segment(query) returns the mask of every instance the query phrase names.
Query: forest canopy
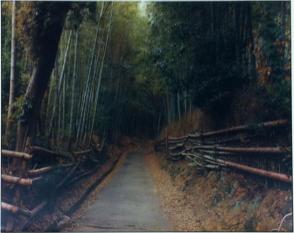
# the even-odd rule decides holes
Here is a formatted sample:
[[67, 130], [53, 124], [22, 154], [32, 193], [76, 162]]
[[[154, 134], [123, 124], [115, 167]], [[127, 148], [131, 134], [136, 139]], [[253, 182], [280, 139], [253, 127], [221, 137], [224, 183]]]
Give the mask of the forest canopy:
[[[64, 3], [34, 2], [17, 2], [15, 11], [16, 19], [16, 38], [15, 95], [13, 104], [12, 127], [12, 135], [9, 145], [15, 145], [17, 121], [30, 114], [30, 109], [34, 109], [31, 120], [37, 126], [29, 131], [53, 146], [85, 146], [94, 134], [110, 140], [115, 140], [122, 135], [154, 136], [159, 134], [160, 130], [169, 123], [180, 119], [198, 108], [221, 120], [234, 112], [238, 106], [240, 116], [233, 116], [241, 121], [248, 118], [252, 121], [275, 119], [281, 117], [291, 118], [290, 37], [290, 2], [261, 2], [148, 2], [68, 2]], [[2, 16], [2, 53], [2, 124], [5, 125], [8, 106], [11, 50], [11, 21], [12, 11], [11, 2], [1, 2]], [[37, 80], [39, 74], [42, 81], [36, 94], [42, 97], [31, 102], [27, 87], [34, 76]], [[2, 136], [6, 128], [2, 127]]]

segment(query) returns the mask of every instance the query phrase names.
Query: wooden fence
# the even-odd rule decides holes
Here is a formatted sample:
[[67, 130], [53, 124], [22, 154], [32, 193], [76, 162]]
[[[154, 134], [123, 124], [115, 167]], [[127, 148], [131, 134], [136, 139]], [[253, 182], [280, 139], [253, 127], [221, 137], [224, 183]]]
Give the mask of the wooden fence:
[[[243, 125], [209, 132], [189, 134], [181, 137], [167, 137], [155, 143], [155, 151], [165, 151], [169, 159], [176, 161], [182, 159], [190, 161], [190, 164], [205, 169], [219, 169], [223, 167], [234, 169], [288, 183], [292, 183], [292, 165], [291, 146], [287, 145], [278, 145], [278, 141], [274, 143], [268, 139], [274, 130], [280, 130], [281, 135], [286, 133], [285, 127], [289, 127], [289, 122], [286, 120], [277, 120], [251, 125]], [[263, 146], [257, 145], [251, 145], [258, 141]]]
[[[2, 231], [10, 231], [15, 230], [20, 231], [26, 228], [33, 218], [50, 203], [50, 200], [65, 188], [84, 177], [96, 171], [101, 164], [102, 154], [105, 147], [97, 145], [92, 145], [89, 149], [72, 153], [60, 152], [51, 150], [37, 146], [30, 147], [31, 153], [18, 152], [7, 150], [1, 150], [2, 168], [2, 173], [1, 177], [2, 183], [2, 198], [1, 202], [2, 218]], [[21, 162], [26, 163], [27, 171], [17, 172], [12, 170], [9, 165], [16, 160], [22, 160]], [[9, 223], [11, 219], [18, 219], [17, 228]], [[14, 190], [19, 190], [18, 195]], [[38, 203], [32, 204], [38, 200]], [[23, 174], [20, 176], [15, 174]], [[6, 224], [4, 229], [4, 224]]]

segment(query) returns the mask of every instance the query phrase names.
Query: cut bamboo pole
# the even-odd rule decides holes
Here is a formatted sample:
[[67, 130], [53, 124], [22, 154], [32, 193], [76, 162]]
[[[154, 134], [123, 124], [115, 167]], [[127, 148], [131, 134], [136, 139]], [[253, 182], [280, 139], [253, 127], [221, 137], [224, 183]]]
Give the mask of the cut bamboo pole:
[[19, 231], [20, 231], [24, 232], [31, 222], [36, 216], [38, 214], [44, 209], [49, 202], [48, 200], [45, 200], [43, 201], [31, 210], [31, 217], [27, 219], [27, 220], [22, 226]]
[[226, 152], [243, 153], [254, 153], [271, 154], [283, 154], [287, 153], [288, 150], [284, 148], [278, 147], [217, 147], [217, 150], [226, 151]]
[[58, 183], [57, 187], [56, 188], [58, 189], [64, 185], [70, 178], [74, 173], [80, 164], [80, 161], [78, 161], [76, 165], [71, 168], [71, 169], [61, 181], [62, 182]]
[[69, 181], [67, 185], [69, 185], [75, 182], [88, 175], [96, 171], [97, 171], [97, 170], [100, 165], [99, 165], [97, 166], [96, 166], [92, 169], [81, 173], [74, 177], [70, 180]]
[[182, 148], [184, 147], [184, 143], [180, 143], [175, 145], [174, 145], [168, 148], [169, 150], [173, 150], [177, 149]]
[[168, 145], [172, 145], [185, 144], [185, 141], [181, 141], [183, 140], [179, 141], [168, 141]]
[[38, 213], [47, 205], [48, 201], [46, 200], [42, 202], [32, 209], [31, 212], [32, 216], [34, 216]]
[[38, 146], [32, 146], [31, 149], [33, 154], [44, 155], [44, 156], [53, 157], [68, 157], [68, 156], [61, 152], [54, 151], [49, 149]]
[[32, 158], [32, 155], [22, 152], [13, 151], [7, 150], [1, 150], [1, 156], [9, 157], [18, 158], [22, 159], [29, 160]]
[[190, 149], [204, 149], [216, 151], [230, 152], [235, 153], [242, 153], [263, 154], [284, 154], [288, 152], [289, 150], [285, 148], [277, 147], [227, 147], [204, 145], [200, 145], [202, 146], [194, 146]]
[[[200, 134], [190, 134], [189, 137], [192, 138], [201, 138], [205, 137], [218, 135], [227, 133], [243, 131], [244, 130], [248, 130], [252, 129], [252, 126], [250, 125], [241, 125], [239, 126], [233, 127], [219, 130], [213, 131], [208, 132]], [[277, 121], [272, 121], [260, 123], [256, 125], [256, 128], [269, 128], [281, 126], [284, 126], [288, 124], [288, 120], [275, 120]]]
[[18, 184], [18, 185], [29, 186], [33, 185], [33, 182], [42, 179], [40, 178], [41, 177], [32, 179], [28, 178], [23, 178], [7, 175], [2, 174], [1, 177], [2, 181], [9, 183]]
[[28, 173], [30, 175], [38, 175], [43, 174], [47, 172], [51, 171], [56, 167], [50, 166], [46, 167], [40, 168], [39, 169], [29, 170]]
[[188, 156], [192, 155], [203, 160], [204, 161], [215, 164], [220, 164], [218, 165], [229, 167], [248, 172], [254, 174], [264, 176], [273, 179], [288, 183], [292, 182], [292, 176], [290, 176], [286, 174], [269, 171], [263, 169], [257, 168], [252, 167], [247, 165], [241, 164], [234, 162], [229, 161], [220, 159], [216, 159], [212, 157], [208, 156], [203, 156], [203, 158], [200, 157], [196, 155], [191, 154], [183, 153], [183, 155]]
[[189, 136], [184, 136], [180, 137], [169, 137], [169, 141], [173, 142], [177, 141], [175, 142], [181, 142], [185, 141], [188, 137]]
[[15, 214], [19, 214], [30, 217], [32, 215], [31, 212], [31, 211], [15, 206], [14, 205], [3, 202], [1, 202], [1, 209], [9, 212]]
[[[232, 127], [218, 130], [214, 131], [211, 131], [200, 134], [199, 133], [195, 134], [190, 134], [186, 136], [178, 137], [170, 137], [169, 139], [170, 143], [177, 142], [183, 142], [189, 138], [194, 139], [206, 137], [211, 136], [220, 135], [222, 134], [236, 132], [249, 130], [253, 128], [253, 126], [251, 125], [240, 125], [238, 126]], [[275, 127], [284, 126], [288, 124], [289, 123], [288, 120], [284, 119], [280, 120], [278, 120], [260, 123], [255, 126], [257, 128], [271, 128]], [[162, 144], [164, 143], [164, 139], [157, 141], [156, 144]]]
[[44, 167], [36, 169], [29, 170], [28, 173], [30, 175], [40, 175], [51, 171], [56, 169], [69, 167], [74, 165], [72, 164], [74, 163], [70, 163], [66, 164], [62, 164], [57, 166], [52, 166]]
[[235, 153], [229, 152], [220, 151], [216, 151], [204, 149], [199, 149], [198, 151], [197, 149], [197, 153], [199, 151], [201, 153], [213, 155], [235, 155]]
[[229, 161], [228, 161], [217, 159], [220, 163], [223, 163], [223, 165], [245, 171], [251, 173], [263, 176], [277, 180], [284, 182], [291, 183], [292, 181], [292, 176], [290, 176], [286, 174], [268, 171], [263, 169], [256, 168], [241, 164]]
[[208, 140], [207, 140], [203, 142], [202, 143], [206, 145], [218, 145], [227, 143], [236, 142], [246, 142], [255, 137], [255, 135], [249, 136], [245, 135], [247, 136], [240, 137], [240, 136], [229, 138], [222, 139], [210, 140], [212, 141]]
[[92, 152], [92, 149], [86, 149], [86, 150], [75, 152], [73, 153], [77, 156], [87, 154]]

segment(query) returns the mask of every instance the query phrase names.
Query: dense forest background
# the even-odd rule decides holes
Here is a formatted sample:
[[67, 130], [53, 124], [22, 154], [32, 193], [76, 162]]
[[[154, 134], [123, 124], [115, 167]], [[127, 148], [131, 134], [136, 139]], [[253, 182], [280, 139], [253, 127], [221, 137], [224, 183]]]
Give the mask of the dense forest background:
[[[36, 125], [35, 131], [37, 143], [52, 147], [86, 147], [95, 136], [114, 142], [122, 135], [145, 137], [155, 137], [169, 123], [189, 117], [195, 109], [199, 109], [214, 120], [216, 127], [241, 123], [246, 123], [291, 117], [290, 2], [282, 2], [168, 2], [136, 3], [84, 2], [64, 3], [36, 2], [16, 2], [14, 11], [11, 2], [1, 2], [2, 18], [1, 56], [2, 88], [2, 142], [4, 146], [14, 148], [16, 143], [17, 122], [23, 120], [31, 107], [26, 91], [36, 63], [36, 57], [44, 56], [44, 62], [52, 63], [54, 67], [50, 77], [49, 88], [44, 87], [44, 97], [41, 101], [38, 118], [33, 118]], [[15, 44], [14, 93], [12, 107], [12, 115], [8, 117], [10, 77], [11, 73], [11, 48], [12, 28], [15, 28]], [[64, 23], [60, 23], [61, 37], [59, 41], [46, 30], [63, 15], [66, 17]], [[50, 60], [50, 45], [57, 41], [58, 49], [56, 57]], [[12, 27], [12, 14], [15, 14], [15, 27]], [[7, 131], [7, 122], [12, 124]]]

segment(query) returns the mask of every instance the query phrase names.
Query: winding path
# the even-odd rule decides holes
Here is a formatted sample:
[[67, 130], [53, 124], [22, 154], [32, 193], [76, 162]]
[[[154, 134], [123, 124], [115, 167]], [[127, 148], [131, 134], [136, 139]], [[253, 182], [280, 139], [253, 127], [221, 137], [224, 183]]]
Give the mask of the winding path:
[[78, 231], [166, 231], [170, 230], [167, 220], [163, 215], [160, 209], [160, 204], [155, 192], [155, 187], [151, 176], [144, 162], [144, 149], [139, 149], [128, 154], [125, 161], [108, 184], [98, 193], [96, 201], [84, 212], [80, 218], [75, 221], [77, 227], [73, 230]]

